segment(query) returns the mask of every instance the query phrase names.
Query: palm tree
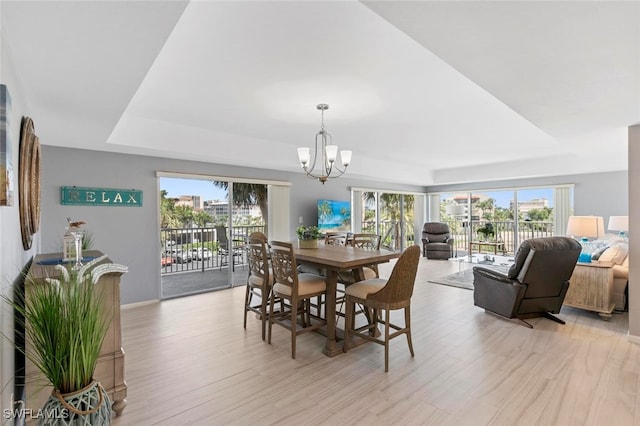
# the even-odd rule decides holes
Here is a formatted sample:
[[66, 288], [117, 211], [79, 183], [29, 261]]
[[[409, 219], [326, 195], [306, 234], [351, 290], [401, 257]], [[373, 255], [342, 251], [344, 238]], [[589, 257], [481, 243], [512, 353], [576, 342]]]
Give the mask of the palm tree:
[[205, 228], [208, 224], [212, 222], [213, 218], [207, 213], [203, 211], [199, 211], [194, 214], [193, 219], [196, 225], [201, 228]]
[[[263, 184], [241, 183], [233, 183], [233, 198], [232, 205], [240, 207], [249, 207], [256, 204], [260, 209], [266, 230], [268, 221], [268, 186]], [[213, 181], [213, 184], [217, 187], [226, 190], [228, 195], [229, 182], [225, 181]]]
[[182, 227], [188, 227], [191, 223], [194, 218], [194, 212], [191, 207], [185, 205], [181, 205], [174, 208], [176, 216], [181, 223]]
[[161, 228], [174, 228], [179, 226], [180, 222], [176, 215], [175, 210], [175, 204], [178, 199], [168, 198], [167, 197], [168, 192], [165, 190], [161, 190], [160, 193], [161, 224]]
[[330, 217], [332, 214], [332, 210], [329, 202], [327, 201], [323, 201], [319, 204], [318, 209], [318, 214], [319, 218], [318, 218], [320, 223], [327, 222]]
[[492, 212], [493, 212], [496, 200], [494, 198], [490, 198], [483, 201], [480, 201], [476, 203], [476, 208], [479, 208], [482, 212], [483, 219], [490, 220], [492, 220]]
[[[387, 240], [386, 244], [397, 248], [401, 247], [400, 242], [401, 235], [399, 228], [401, 219], [406, 222], [413, 223], [412, 213], [414, 209], [414, 196], [394, 193], [381, 193], [379, 197], [380, 203], [380, 218], [390, 221], [391, 227], [387, 233], [387, 235], [383, 235], [383, 239]], [[376, 199], [376, 193], [372, 192], [363, 192], [363, 196], [365, 203], [370, 204], [374, 203]], [[401, 205], [403, 205], [405, 214], [404, 218], [401, 217]], [[387, 238], [390, 232], [392, 235], [393, 241]]]

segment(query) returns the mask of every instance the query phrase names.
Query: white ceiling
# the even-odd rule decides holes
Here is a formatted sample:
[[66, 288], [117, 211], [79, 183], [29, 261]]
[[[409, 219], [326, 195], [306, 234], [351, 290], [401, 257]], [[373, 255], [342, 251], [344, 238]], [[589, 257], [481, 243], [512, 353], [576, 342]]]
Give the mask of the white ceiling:
[[422, 185], [619, 170], [627, 170], [627, 126], [640, 123], [640, 2], [558, 1], [507, 2], [351, 1], [252, 2], [238, 1], [140, 1], [19, 2], [2, 0], [2, 35], [42, 144], [160, 156], [299, 172], [296, 147], [311, 146], [321, 123], [317, 103], [329, 103], [324, 123], [340, 148], [354, 150], [349, 176]]

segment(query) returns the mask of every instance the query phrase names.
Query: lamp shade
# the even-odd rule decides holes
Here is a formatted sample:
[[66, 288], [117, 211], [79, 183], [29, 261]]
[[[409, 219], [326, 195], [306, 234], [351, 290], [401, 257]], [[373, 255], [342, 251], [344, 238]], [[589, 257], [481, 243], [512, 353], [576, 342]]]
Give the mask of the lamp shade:
[[604, 235], [604, 222], [603, 217], [597, 216], [570, 216], [567, 227], [567, 235], [578, 237], [597, 238]]
[[628, 216], [610, 216], [608, 224], [608, 230], [613, 231], [623, 231], [625, 232], [629, 230], [629, 225]]

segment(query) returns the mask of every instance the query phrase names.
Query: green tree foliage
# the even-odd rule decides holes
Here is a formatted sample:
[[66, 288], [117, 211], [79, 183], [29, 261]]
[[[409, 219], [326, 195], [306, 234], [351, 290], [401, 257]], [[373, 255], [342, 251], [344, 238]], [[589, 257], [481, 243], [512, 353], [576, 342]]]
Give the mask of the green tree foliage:
[[[249, 207], [253, 205], [258, 205], [265, 225], [265, 230], [268, 222], [268, 190], [267, 185], [262, 184], [242, 183], [233, 183], [233, 200], [232, 205], [240, 207]], [[213, 181], [213, 184], [217, 187], [226, 190], [228, 197], [229, 182], [225, 181]]]
[[493, 214], [496, 200], [494, 198], [490, 198], [485, 200], [476, 202], [476, 207], [482, 211], [482, 217], [487, 220], [493, 220]]
[[328, 201], [322, 201], [318, 206], [319, 223], [327, 222], [330, 218], [332, 214], [332, 210], [330, 205]]
[[528, 211], [527, 214], [528, 218], [533, 221], [549, 221], [553, 214], [553, 209], [548, 207], [544, 207], [541, 209], [533, 209]]
[[177, 217], [175, 211], [175, 204], [177, 200], [172, 198], [167, 198], [167, 190], [161, 190], [160, 193], [161, 228], [172, 228], [179, 227], [181, 223]]
[[213, 218], [207, 213], [203, 211], [199, 211], [199, 212], [194, 213], [193, 220], [198, 227], [203, 228], [204, 228], [209, 224], [213, 222]]
[[509, 208], [499, 207], [495, 207], [494, 211], [493, 212], [493, 220], [498, 221], [509, 221], [513, 220], [513, 211]]
[[[382, 222], [388, 222], [392, 225], [386, 235], [382, 235], [383, 239], [382, 244], [384, 246], [400, 247], [400, 243], [401, 233], [399, 228], [401, 220], [407, 223], [413, 224], [414, 206], [414, 195], [391, 193], [380, 193], [379, 196], [380, 209], [379, 214], [379, 220]], [[363, 198], [366, 204], [370, 205], [375, 204], [376, 198], [376, 193], [372, 192], [363, 192]], [[402, 204], [404, 207], [404, 217], [402, 217]]]
[[192, 208], [185, 205], [174, 207], [174, 211], [177, 218], [181, 224], [182, 227], [188, 227], [194, 219], [194, 212]]

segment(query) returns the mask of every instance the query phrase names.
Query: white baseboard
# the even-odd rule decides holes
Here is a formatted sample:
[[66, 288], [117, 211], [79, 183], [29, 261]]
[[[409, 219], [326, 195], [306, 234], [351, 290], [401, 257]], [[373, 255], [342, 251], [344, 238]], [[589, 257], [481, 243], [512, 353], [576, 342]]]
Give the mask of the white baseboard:
[[126, 309], [133, 308], [146, 305], [158, 303], [160, 302], [159, 298], [154, 300], [144, 301], [121, 305], [121, 310]]
[[631, 342], [635, 344], [640, 345], [640, 336], [635, 335], [627, 334], [627, 339]]

